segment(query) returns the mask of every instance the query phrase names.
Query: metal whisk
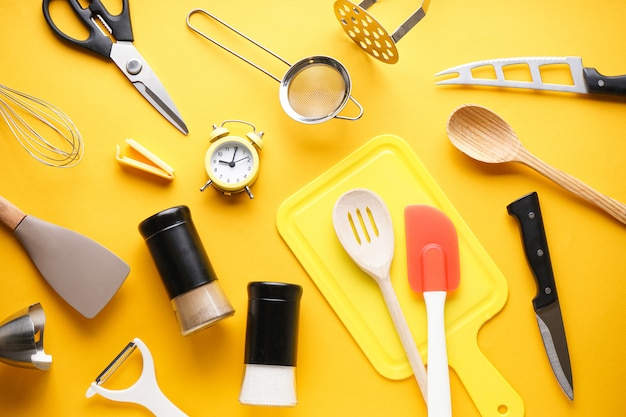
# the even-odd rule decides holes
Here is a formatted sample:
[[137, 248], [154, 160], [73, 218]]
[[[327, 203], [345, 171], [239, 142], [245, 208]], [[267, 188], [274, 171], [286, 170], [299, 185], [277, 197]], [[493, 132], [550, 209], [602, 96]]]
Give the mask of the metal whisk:
[[48, 166], [69, 168], [78, 164], [82, 158], [84, 150], [83, 138], [77, 128], [68, 116], [60, 109], [51, 103], [0, 84], [0, 114], [22, 147], [36, 160]]

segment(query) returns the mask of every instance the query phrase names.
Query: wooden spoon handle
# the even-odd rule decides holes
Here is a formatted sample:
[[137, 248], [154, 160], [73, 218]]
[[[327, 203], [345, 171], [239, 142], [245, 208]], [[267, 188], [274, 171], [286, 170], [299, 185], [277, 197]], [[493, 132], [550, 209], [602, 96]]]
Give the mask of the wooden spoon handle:
[[425, 401], [427, 402], [427, 374], [424, 364], [417, 348], [402, 310], [390, 280], [389, 278], [382, 280], [377, 280], [385, 302], [399, 337]]
[[621, 222], [626, 224], [626, 205], [597, 191], [578, 179], [551, 166], [540, 160], [525, 149], [521, 149], [518, 155], [517, 161], [525, 164], [569, 191], [600, 208]]
[[19, 224], [27, 215], [17, 207], [7, 200], [0, 195], [0, 221], [12, 230], [12, 231], [16, 229]]

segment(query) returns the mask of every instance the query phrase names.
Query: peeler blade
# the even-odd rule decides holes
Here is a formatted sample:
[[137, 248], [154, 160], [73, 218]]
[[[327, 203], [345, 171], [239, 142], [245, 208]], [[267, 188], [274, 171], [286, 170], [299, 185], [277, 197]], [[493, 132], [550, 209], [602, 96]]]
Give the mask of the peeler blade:
[[123, 349], [96, 378], [95, 381], [97, 385], [101, 385], [107, 381], [117, 370], [134, 351], [138, 345], [134, 341], [130, 341]]

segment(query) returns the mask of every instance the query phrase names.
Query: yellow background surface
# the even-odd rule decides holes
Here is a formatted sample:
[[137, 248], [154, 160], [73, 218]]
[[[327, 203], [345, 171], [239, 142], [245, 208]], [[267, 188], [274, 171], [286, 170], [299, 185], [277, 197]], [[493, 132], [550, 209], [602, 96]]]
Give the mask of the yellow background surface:
[[[377, 373], [279, 235], [275, 227], [277, 209], [282, 202], [374, 136], [391, 133], [406, 139], [508, 280], [509, 294], [505, 309], [482, 327], [478, 339], [481, 350], [524, 400], [527, 416], [567, 416], [620, 415], [624, 362], [625, 226], [520, 165], [489, 166], [475, 162], [455, 150], [446, 137], [446, 121], [455, 107], [470, 102], [488, 106], [509, 122], [530, 152], [618, 200], [626, 200], [623, 186], [626, 122], [624, 101], [554, 93], [435, 86], [433, 74], [449, 67], [476, 60], [516, 56], [576, 55], [606, 75], [626, 73], [626, 54], [621, 53], [626, 3], [614, 0], [595, 6], [586, 1], [432, 1], [426, 18], [398, 43], [400, 61], [392, 66], [376, 61], [351, 42], [334, 18], [332, 1], [267, 2], [131, 1], [135, 45], [165, 85], [191, 131], [185, 138], [146, 102], [111, 63], [60, 42], [46, 26], [39, 1], [4, 0], [0, 5], [1, 83], [52, 102], [63, 109], [79, 127], [87, 145], [84, 159], [77, 167], [66, 170], [44, 167], [26, 154], [4, 125], [0, 127], [1, 194], [30, 214], [89, 236], [114, 251], [131, 266], [131, 274], [110, 304], [93, 320], [84, 319], [51, 290], [7, 228], [0, 232], [0, 317], [41, 301], [46, 313], [45, 351], [53, 356], [53, 367], [44, 373], [0, 364], [0, 416], [149, 415], [145, 409], [84, 396], [87, 387], [127, 342], [138, 336], [150, 347], [162, 391], [189, 416], [320, 416], [425, 416], [427, 411], [414, 380], [390, 381]], [[292, 62], [309, 55], [324, 54], [340, 60], [351, 72], [354, 97], [366, 108], [358, 122], [335, 120], [313, 126], [293, 122], [280, 108], [277, 83], [191, 32], [185, 25], [185, 15], [195, 7], [203, 7]], [[297, 371], [298, 406], [287, 410], [241, 406], [237, 400], [242, 379], [248, 282], [260, 280], [293, 282], [303, 286]], [[188, 205], [222, 286], [237, 311], [235, 316], [190, 337], [181, 336], [166, 293], [136, 225], [158, 211], [180, 204]], [[575, 400], [571, 403], [559, 388], [548, 363], [530, 303], [536, 289], [522, 250], [518, 226], [506, 212], [506, 205], [532, 190], [539, 193], [568, 339], [574, 377]], [[203, 161], [212, 125], [232, 118], [249, 120], [266, 133], [260, 178], [253, 187], [254, 201], [243, 194], [226, 198], [212, 189], [197, 191], [206, 182]], [[116, 145], [131, 137], [144, 145], [177, 169], [173, 183], [166, 183], [121, 167], [114, 159]], [[390, 32], [417, 7], [413, 2], [387, 0], [369, 9]], [[454, 415], [470, 417], [479, 415], [455, 373], [451, 377]], [[280, 74], [285, 68], [224, 31], [216, 31], [223, 41]], [[134, 378], [121, 368], [118, 383], [121, 388]]]

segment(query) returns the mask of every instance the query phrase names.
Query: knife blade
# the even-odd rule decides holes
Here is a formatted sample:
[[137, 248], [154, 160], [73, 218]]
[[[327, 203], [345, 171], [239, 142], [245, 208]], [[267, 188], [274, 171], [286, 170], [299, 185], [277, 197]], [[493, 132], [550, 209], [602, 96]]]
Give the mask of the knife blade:
[[[568, 57], [525, 57], [505, 58], [472, 62], [447, 69], [436, 74], [435, 77], [457, 74], [457, 78], [449, 78], [435, 83], [439, 85], [473, 85], [542, 90], [546, 90], [584, 94], [592, 94], [626, 96], [626, 75], [610, 76], [601, 75], [595, 68], [584, 67], [581, 57], [566, 56]], [[553, 83], [542, 81], [542, 68], [558, 66], [566, 66], [570, 73], [572, 83]], [[526, 81], [507, 79], [505, 74], [506, 68], [521, 65], [527, 65], [531, 80]], [[475, 75], [480, 68], [492, 68], [495, 73], [495, 78], [482, 78]]]
[[525, 253], [537, 284], [537, 293], [532, 302], [543, 342], [550, 364], [559, 384], [569, 399], [573, 401], [573, 383], [570, 359], [560, 306], [541, 213], [538, 196], [535, 191], [507, 205], [507, 212], [517, 219], [520, 226]]

